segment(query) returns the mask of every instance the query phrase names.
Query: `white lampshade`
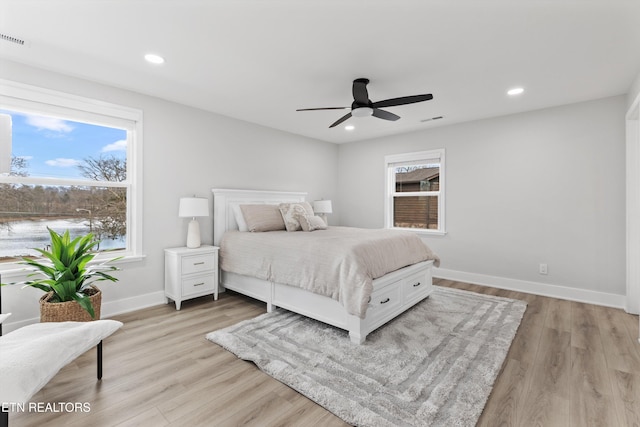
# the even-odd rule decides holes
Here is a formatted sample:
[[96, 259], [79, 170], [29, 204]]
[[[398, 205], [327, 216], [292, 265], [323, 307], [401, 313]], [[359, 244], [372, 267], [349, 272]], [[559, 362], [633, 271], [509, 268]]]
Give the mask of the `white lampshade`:
[[328, 213], [332, 213], [332, 204], [331, 200], [319, 200], [313, 202], [313, 209], [314, 213], [322, 213], [326, 214]]
[[179, 217], [204, 217], [209, 216], [209, 212], [208, 199], [191, 197], [192, 198], [181, 198], [179, 206]]

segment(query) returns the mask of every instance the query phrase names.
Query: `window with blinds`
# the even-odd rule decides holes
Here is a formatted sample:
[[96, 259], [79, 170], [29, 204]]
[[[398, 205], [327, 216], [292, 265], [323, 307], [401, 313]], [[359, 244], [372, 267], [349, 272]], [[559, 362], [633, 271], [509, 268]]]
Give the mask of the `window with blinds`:
[[444, 149], [420, 152], [385, 156], [386, 172], [386, 189], [385, 224], [387, 228], [396, 228], [435, 233], [444, 233]]

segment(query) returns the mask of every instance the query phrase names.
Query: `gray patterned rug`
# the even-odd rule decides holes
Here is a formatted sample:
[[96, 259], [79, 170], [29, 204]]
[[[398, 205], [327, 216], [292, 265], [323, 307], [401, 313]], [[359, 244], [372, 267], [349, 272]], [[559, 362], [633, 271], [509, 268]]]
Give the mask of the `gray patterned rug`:
[[474, 426], [479, 418], [517, 330], [526, 307], [524, 302], [447, 288], [437, 287], [431, 296], [399, 317], [370, 334], [364, 344], [359, 346], [350, 342], [347, 332], [281, 309], [208, 334], [206, 338], [229, 350], [242, 359], [254, 362], [261, 370], [313, 400], [350, 424], [361, 426]]

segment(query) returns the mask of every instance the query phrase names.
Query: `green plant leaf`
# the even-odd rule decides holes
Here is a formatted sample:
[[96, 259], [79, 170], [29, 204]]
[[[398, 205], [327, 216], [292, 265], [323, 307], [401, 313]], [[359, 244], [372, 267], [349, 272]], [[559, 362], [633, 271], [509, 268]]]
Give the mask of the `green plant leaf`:
[[71, 301], [75, 299], [74, 295], [76, 294], [76, 282], [71, 280], [67, 280], [69, 281], [58, 282], [51, 285], [51, 286], [54, 291], [59, 297], [61, 302]]
[[31, 266], [38, 270], [43, 274], [48, 277], [53, 278], [55, 275], [56, 269], [52, 267], [27, 258], [23, 258], [23, 260], [22, 264], [30, 265]]
[[50, 285], [43, 284], [42, 282], [33, 282], [31, 283], [27, 283], [22, 287], [34, 287], [43, 291], [46, 293], [52, 291], [52, 289]]
[[79, 303], [82, 308], [88, 312], [92, 319], [96, 318], [95, 317], [94, 309], [88, 296], [82, 293], [76, 292], [73, 295], [73, 299]]
[[[63, 237], [58, 234], [53, 230], [47, 227], [50, 235], [51, 243], [51, 254], [55, 259], [59, 260], [61, 255], [61, 251], [63, 246]], [[68, 236], [68, 231], [66, 232], [67, 236]]]
[[94, 235], [90, 233], [86, 235], [81, 237], [79, 241], [78, 246], [77, 252], [80, 253], [84, 253], [89, 251], [94, 248], [94, 247], [100, 243], [100, 241], [94, 241]]

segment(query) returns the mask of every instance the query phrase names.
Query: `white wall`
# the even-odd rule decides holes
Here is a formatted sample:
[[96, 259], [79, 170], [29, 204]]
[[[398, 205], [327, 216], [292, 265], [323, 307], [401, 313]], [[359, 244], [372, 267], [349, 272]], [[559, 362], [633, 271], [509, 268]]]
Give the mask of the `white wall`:
[[[151, 97], [37, 69], [6, 61], [0, 61], [0, 78], [33, 85], [140, 109], [144, 111], [144, 205], [143, 242], [146, 259], [139, 263], [126, 264], [117, 275], [121, 280], [115, 284], [108, 283], [101, 286], [105, 295], [103, 312], [107, 314], [161, 302], [163, 287], [163, 248], [185, 245], [187, 220], [177, 216], [179, 197], [196, 195], [212, 199], [211, 188], [238, 188], [309, 192], [309, 199], [337, 199], [337, 159], [338, 149], [336, 145], [282, 132]], [[29, 322], [38, 316], [37, 300], [40, 291], [15, 287], [3, 287], [3, 312], [13, 312], [9, 327]], [[212, 219], [200, 218], [203, 243], [212, 243]], [[340, 221], [336, 213], [331, 221]]]
[[639, 73], [632, 84], [629, 90], [627, 97], [627, 109], [630, 108], [633, 103], [640, 93], [640, 73]]
[[626, 177], [627, 243], [627, 269], [626, 273], [627, 287], [626, 311], [635, 314], [640, 313], [640, 221], [638, 213], [640, 213], [640, 129], [638, 117], [638, 107], [635, 103], [640, 95], [640, 72], [630, 87], [627, 97], [626, 148]]
[[[339, 148], [339, 170], [341, 218], [343, 226], [383, 227], [384, 155], [440, 148], [446, 148], [446, 212], [447, 236], [423, 238], [442, 258], [442, 271], [449, 275], [501, 286], [578, 299], [593, 300], [603, 296], [608, 304], [621, 305], [625, 291], [625, 125], [624, 120], [626, 101], [624, 95], [605, 99], [432, 129], [414, 133], [343, 145]], [[539, 263], [548, 263], [548, 276], [538, 274]]]

